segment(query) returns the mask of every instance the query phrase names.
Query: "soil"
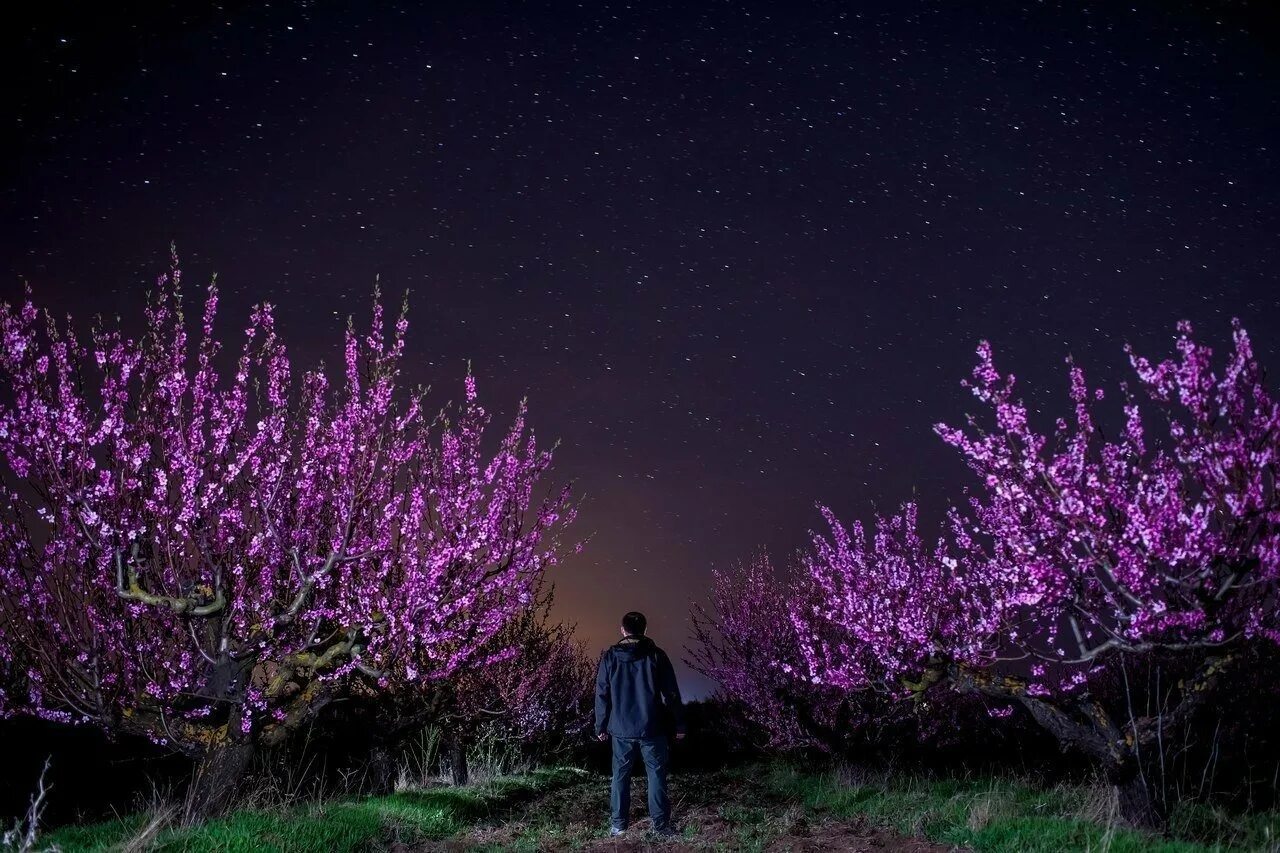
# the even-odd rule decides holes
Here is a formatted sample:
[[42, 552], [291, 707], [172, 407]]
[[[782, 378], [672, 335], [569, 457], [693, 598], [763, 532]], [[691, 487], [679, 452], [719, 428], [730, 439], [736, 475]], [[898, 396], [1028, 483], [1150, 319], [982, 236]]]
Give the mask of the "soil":
[[[778, 853], [785, 851], [887, 851], [891, 853], [935, 853], [957, 849], [916, 838], [907, 838], [863, 820], [834, 820], [806, 813], [802, 807], [775, 796], [753, 781], [716, 774], [673, 776], [670, 783], [673, 821], [682, 836], [666, 840], [652, 836], [649, 817], [636, 818], [624, 837], [608, 838], [608, 780], [601, 777], [546, 793], [511, 808], [491, 822], [477, 826], [464, 835], [440, 841], [393, 847], [394, 853], [459, 853], [476, 850], [607, 851], [611, 853], [757, 850]], [[645, 810], [646, 786], [642, 776], [632, 781], [632, 815]]]

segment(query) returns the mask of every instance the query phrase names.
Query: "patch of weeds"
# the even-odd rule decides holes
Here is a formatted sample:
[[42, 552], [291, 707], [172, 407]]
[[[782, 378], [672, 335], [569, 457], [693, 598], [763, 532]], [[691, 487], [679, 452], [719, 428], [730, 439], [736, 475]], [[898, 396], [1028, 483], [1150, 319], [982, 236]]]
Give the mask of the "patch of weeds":
[[717, 811], [722, 818], [730, 822], [747, 826], [754, 826], [764, 823], [767, 819], [767, 814], [764, 809], [747, 806], [735, 803], [718, 807]]
[[[556, 768], [492, 780], [477, 786], [400, 791], [384, 796], [294, 807], [283, 811], [242, 810], [195, 827], [172, 827], [157, 833], [150, 848], [159, 851], [210, 849], [234, 853], [289, 853], [320, 850], [330, 853], [353, 853], [387, 841], [411, 842], [452, 836], [516, 802], [544, 791], [580, 782], [583, 772], [568, 768]], [[120, 848], [145, 827], [145, 814], [114, 821], [57, 830], [46, 837], [45, 842], [69, 853]]]
[[42, 841], [66, 851], [97, 850], [123, 847], [129, 839], [142, 830], [146, 822], [146, 815], [131, 815], [88, 825], [65, 827], [42, 837]]
[[772, 835], [765, 832], [758, 826], [738, 826], [735, 830], [736, 843], [733, 849], [747, 853], [757, 853], [764, 850]]
[[1208, 807], [1184, 807], [1175, 812], [1170, 828], [1171, 839], [1157, 837], [1119, 825], [1112, 789], [1097, 785], [1041, 787], [1015, 778], [931, 778], [903, 774], [860, 785], [849, 773], [810, 773], [777, 762], [760, 775], [767, 789], [803, 804], [810, 811], [823, 817], [849, 819], [860, 815], [901, 832], [986, 853], [1060, 853], [1067, 850], [1108, 851], [1112, 853], [1185, 853], [1236, 850], [1280, 850], [1280, 815], [1269, 813], [1234, 817]]
[[1207, 840], [1218, 839], [1225, 843], [1242, 849], [1272, 852], [1280, 851], [1280, 812], [1233, 813], [1221, 808], [1203, 803], [1185, 802], [1174, 808], [1170, 817], [1171, 832], [1174, 836]]

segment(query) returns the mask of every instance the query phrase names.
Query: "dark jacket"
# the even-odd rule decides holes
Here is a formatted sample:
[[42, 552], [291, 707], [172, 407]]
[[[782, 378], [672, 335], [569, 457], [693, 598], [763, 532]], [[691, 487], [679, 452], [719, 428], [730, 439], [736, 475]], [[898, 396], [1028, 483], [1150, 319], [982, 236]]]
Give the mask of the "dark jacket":
[[633, 638], [628, 637], [606, 650], [598, 666], [595, 705], [595, 725], [597, 734], [607, 733], [615, 737], [640, 738], [668, 734], [673, 724], [677, 733], [685, 732], [682, 702], [673, 667], [667, 655], [648, 637]]

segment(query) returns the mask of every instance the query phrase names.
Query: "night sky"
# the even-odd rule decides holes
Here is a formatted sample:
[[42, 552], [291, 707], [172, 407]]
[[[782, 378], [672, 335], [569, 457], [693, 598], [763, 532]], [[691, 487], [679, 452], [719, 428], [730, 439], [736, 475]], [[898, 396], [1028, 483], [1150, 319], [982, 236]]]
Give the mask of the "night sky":
[[[1280, 173], [1280, 30], [1258, 4], [979, 2], [641, 3], [298, 3], [142, 6], [85, 15], [84, 4], [40, 3], [37, 19], [5, 22], [0, 265], [3, 298], [16, 299], [29, 281], [41, 302], [76, 312], [140, 315], [138, 302], [177, 242], [189, 284], [220, 278], [223, 328], [237, 333], [253, 301], [275, 301], [296, 361], [337, 363], [347, 315], [365, 316], [376, 275], [392, 300], [411, 290], [409, 381], [431, 383], [438, 403], [457, 398], [468, 359], [500, 425], [526, 393], [540, 438], [561, 440], [555, 476], [577, 481], [588, 548], [557, 571], [558, 608], [595, 648], [612, 640], [619, 615], [640, 608], [674, 659], [687, 639], [689, 601], [704, 598], [711, 571], [768, 547], [780, 564], [804, 542], [821, 500], [850, 521], [917, 495], [933, 516], [969, 482], [962, 460], [931, 433], [932, 422], [961, 417], [974, 344], [985, 336], [1046, 416], [1066, 410], [1064, 359], [1071, 353], [1097, 383], [1125, 377], [1123, 342], [1163, 356], [1178, 318], [1192, 319], [1204, 337], [1225, 345], [1232, 315], [1243, 319], [1273, 376], [1280, 374]], [[682, 669], [685, 693], [702, 694], [707, 682]]]

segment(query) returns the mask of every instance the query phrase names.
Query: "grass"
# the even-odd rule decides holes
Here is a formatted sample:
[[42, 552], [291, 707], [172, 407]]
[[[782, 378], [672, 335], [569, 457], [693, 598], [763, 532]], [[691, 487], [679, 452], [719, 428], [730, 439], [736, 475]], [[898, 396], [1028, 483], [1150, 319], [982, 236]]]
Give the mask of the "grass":
[[[282, 811], [243, 810], [198, 826], [166, 828], [159, 831], [146, 849], [159, 851], [216, 850], [232, 853], [315, 851], [334, 853], [365, 850], [376, 844], [398, 841], [408, 842], [453, 836], [513, 802], [580, 780], [584, 772], [569, 768], [552, 768], [496, 779], [481, 785], [458, 788], [442, 787], [352, 800], [303, 805]], [[135, 815], [108, 822], [56, 830], [42, 838], [42, 844], [55, 845], [66, 853], [124, 849], [145, 829], [147, 815]]]
[[[1210, 851], [1280, 851], [1280, 813], [1237, 816], [1203, 805], [1180, 806], [1172, 817], [1170, 838], [1159, 838], [1120, 826], [1109, 788], [1080, 785], [1039, 786], [1015, 777], [936, 778], [910, 774], [821, 772], [776, 762], [704, 774], [673, 776], [673, 796], [686, 841], [698, 849], [760, 851], [804, 836], [830, 838], [832, 846], [873, 831], [876, 843], [894, 850], [897, 835], [918, 836], [984, 853], [1096, 851], [1111, 853], [1206, 853]], [[470, 850], [498, 851], [575, 850], [599, 840], [607, 831], [607, 779], [568, 767], [495, 778], [470, 787], [434, 787], [360, 799], [337, 800], [273, 809], [246, 809], [197, 827], [166, 826], [147, 813], [95, 825], [59, 829], [41, 840], [64, 851], [117, 850], [321, 851], [339, 853], [466, 835]]]
[[1036, 786], [1015, 778], [932, 779], [899, 775], [867, 779], [843, 778], [837, 773], [811, 773], [775, 763], [762, 777], [766, 788], [777, 795], [802, 803], [808, 811], [834, 818], [864, 817], [904, 834], [922, 836], [941, 843], [967, 847], [979, 853], [1063, 853], [1067, 851], [1109, 851], [1113, 853], [1201, 853], [1205, 851], [1280, 851], [1280, 813], [1263, 813], [1240, 817], [1203, 806], [1182, 806], [1172, 816], [1170, 838], [1158, 838], [1119, 825], [1108, 788], [1083, 785]]

